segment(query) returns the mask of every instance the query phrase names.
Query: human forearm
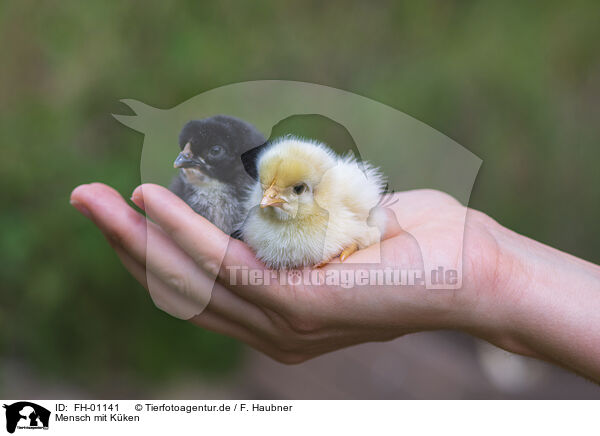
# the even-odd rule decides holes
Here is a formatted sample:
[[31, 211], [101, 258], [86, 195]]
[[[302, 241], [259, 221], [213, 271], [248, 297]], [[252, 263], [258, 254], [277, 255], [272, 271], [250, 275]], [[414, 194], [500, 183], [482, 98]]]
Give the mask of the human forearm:
[[561, 365], [600, 382], [600, 267], [557, 250], [496, 225], [490, 229], [498, 244], [498, 263], [494, 282], [485, 311], [495, 314], [486, 319], [483, 336], [512, 351], [541, 358]]

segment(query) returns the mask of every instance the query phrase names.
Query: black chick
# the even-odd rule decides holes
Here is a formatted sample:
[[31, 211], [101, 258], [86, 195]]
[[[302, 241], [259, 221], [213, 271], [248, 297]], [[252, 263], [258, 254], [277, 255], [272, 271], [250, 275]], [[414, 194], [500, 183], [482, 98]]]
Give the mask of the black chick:
[[235, 233], [246, 216], [243, 206], [247, 192], [252, 180], [245, 170], [241, 157], [242, 153], [266, 143], [264, 136], [252, 125], [240, 119], [224, 115], [217, 115], [200, 120], [193, 120], [186, 123], [179, 135], [179, 146], [181, 151], [174, 163], [174, 167], [181, 169], [169, 188], [187, 203], [195, 211], [209, 220], [227, 234]]

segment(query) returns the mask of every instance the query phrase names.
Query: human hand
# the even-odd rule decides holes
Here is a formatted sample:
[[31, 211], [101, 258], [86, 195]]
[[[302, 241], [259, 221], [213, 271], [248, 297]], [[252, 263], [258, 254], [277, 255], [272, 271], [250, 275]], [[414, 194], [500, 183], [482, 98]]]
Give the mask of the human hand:
[[387, 268], [430, 271], [440, 266], [447, 270], [455, 270], [462, 278], [461, 289], [429, 290], [421, 283], [403, 286], [362, 283], [347, 289], [334, 285], [301, 283], [242, 285], [244, 270], [265, 271], [264, 267], [244, 243], [228, 237], [165, 188], [148, 184], [136, 189], [132, 196], [133, 202], [145, 211], [152, 222], [129, 206], [117, 192], [105, 185], [95, 183], [76, 188], [70, 197], [73, 205], [92, 219], [105, 235], [125, 266], [142, 285], [149, 289], [158, 307], [193, 307], [190, 301], [199, 303], [190, 321], [204, 328], [239, 339], [280, 361], [288, 363], [300, 362], [330, 351], [363, 342], [389, 340], [410, 332], [446, 328], [477, 330], [487, 317], [476, 308], [489, 306], [481, 303], [491, 294], [498, 254], [496, 242], [489, 229], [497, 224], [484, 215], [467, 209], [447, 195], [437, 191], [419, 190], [393, 194], [398, 201], [388, 209], [392, 224], [379, 244], [357, 252], [341, 265], [337, 260], [316, 272], [323, 277], [331, 271], [343, 269], [344, 274]]

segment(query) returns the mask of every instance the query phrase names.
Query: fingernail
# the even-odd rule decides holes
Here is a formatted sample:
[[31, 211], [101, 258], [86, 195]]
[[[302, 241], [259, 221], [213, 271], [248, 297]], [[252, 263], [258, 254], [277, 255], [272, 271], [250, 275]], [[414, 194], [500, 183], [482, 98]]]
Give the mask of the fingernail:
[[145, 204], [144, 206], [143, 196], [139, 189], [136, 189], [132, 194], [131, 198], [130, 198], [133, 203], [140, 208], [140, 209], [145, 210]]
[[70, 200], [70, 204], [75, 208], [82, 214], [88, 218], [91, 218], [92, 216], [91, 212], [84, 206], [80, 203], [76, 201], [72, 200]]

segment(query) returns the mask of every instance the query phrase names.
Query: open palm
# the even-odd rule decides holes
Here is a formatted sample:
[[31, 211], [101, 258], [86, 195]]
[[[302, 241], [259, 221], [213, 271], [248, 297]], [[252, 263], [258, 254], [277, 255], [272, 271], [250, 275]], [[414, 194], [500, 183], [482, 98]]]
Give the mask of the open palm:
[[[388, 340], [415, 331], [468, 326], [469, 306], [476, 302], [478, 293], [489, 291], [487, 283], [493, 283], [497, 254], [495, 241], [489, 229], [493, 222], [486, 216], [468, 209], [446, 194], [431, 190], [419, 190], [396, 193], [387, 210], [389, 222], [381, 243], [356, 253], [342, 264], [337, 260], [315, 271], [302, 271], [303, 277], [314, 277], [310, 280], [265, 281], [265, 276], [274, 277], [256, 258], [247, 245], [224, 234], [204, 218], [196, 214], [180, 199], [163, 187], [147, 184], [135, 190], [132, 197], [133, 202], [144, 210], [151, 221], [136, 211], [114, 190], [106, 185], [94, 183], [76, 188], [70, 197], [73, 205], [90, 217], [105, 235], [125, 266], [141, 284], [148, 288], [155, 303], [164, 310], [210, 330], [239, 339], [282, 362], [297, 363], [330, 351], [362, 342]], [[424, 281], [397, 283], [387, 281], [374, 283], [373, 278], [382, 272], [392, 271], [419, 271], [417, 278], [430, 278], [433, 270], [453, 271], [451, 284], [439, 284], [435, 290], [428, 289]]]

